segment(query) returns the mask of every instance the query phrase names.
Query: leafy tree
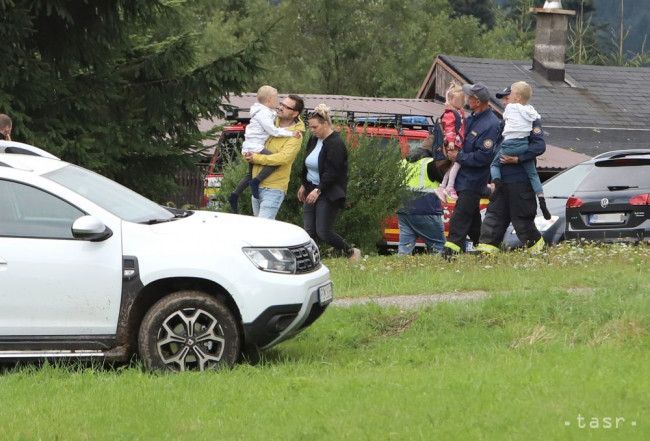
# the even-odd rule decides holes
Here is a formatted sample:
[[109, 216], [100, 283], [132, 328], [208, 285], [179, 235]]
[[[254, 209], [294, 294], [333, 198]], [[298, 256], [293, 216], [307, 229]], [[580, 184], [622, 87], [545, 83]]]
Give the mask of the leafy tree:
[[[650, 11], [647, 0], [625, 0], [624, 5], [624, 27], [630, 33], [626, 37], [624, 43], [624, 50], [629, 57], [632, 54], [645, 52], [647, 40], [650, 36]], [[618, 1], [604, 0], [597, 0], [597, 5], [596, 18], [601, 21], [608, 23], [611, 27], [620, 28], [620, 22], [621, 18], [620, 9], [620, 4]]]
[[642, 66], [650, 63], [650, 52], [646, 52], [645, 47], [645, 39], [642, 45], [639, 53], [633, 54], [629, 54], [625, 49], [626, 41], [630, 34], [630, 27], [626, 26], [625, 21], [625, 0], [618, 0], [619, 8], [617, 12], [618, 20], [617, 28], [610, 26], [609, 31], [604, 43], [604, 53], [601, 57], [604, 64], [626, 66]]
[[[594, 18], [596, 9], [593, 1], [580, 0], [577, 11], [576, 17], [570, 25], [569, 44], [567, 55], [569, 61], [580, 64], [616, 65], [625, 66], [642, 66], [650, 63], [650, 53], [645, 50], [645, 41], [641, 46], [639, 52], [626, 51], [625, 46], [631, 29], [625, 23], [625, 0], [609, 3], [608, 8], [615, 2], [619, 8], [614, 12], [608, 9], [618, 21], [614, 26], [603, 23], [596, 23]], [[610, 23], [613, 18], [609, 17]]]
[[425, 74], [428, 70], [435, 55], [435, 42], [447, 32], [456, 33], [440, 27], [440, 21], [448, 21], [448, 8], [445, 1], [418, 1], [405, 2], [398, 0], [387, 0], [373, 3], [368, 12], [368, 21], [373, 24], [366, 30], [372, 46], [368, 54], [366, 74], [359, 86], [360, 94], [374, 96], [414, 96]]
[[304, 2], [297, 0], [282, 1], [276, 12], [276, 16], [279, 20], [272, 35], [274, 52], [265, 65], [271, 74], [263, 76], [271, 83], [285, 90], [298, 90], [304, 93], [349, 93], [363, 83], [369, 67], [367, 60], [373, 44], [368, 35], [368, 31], [371, 24], [367, 13], [369, 6], [364, 0], [317, 0], [310, 2]]
[[540, 6], [539, 0], [512, 0], [504, 6], [503, 10], [497, 9], [498, 13], [504, 10], [506, 18], [516, 24], [518, 33], [530, 36], [534, 31], [535, 23], [535, 16], [530, 11], [531, 8]]
[[176, 168], [193, 162], [187, 148], [200, 149], [202, 136], [197, 127], [197, 119], [220, 114], [223, 95], [248, 89], [264, 49], [264, 40], [257, 40], [212, 59], [198, 57], [197, 37], [186, 15], [184, 2], [133, 0], [76, 1], [68, 0], [0, 1], [0, 39], [6, 43], [0, 46], [0, 56], [6, 61], [0, 74], [0, 111], [10, 114], [15, 122], [15, 138], [41, 146], [70, 161], [96, 170], [146, 194], [157, 197], [173, 186], [173, 176]]
[[208, 62], [221, 56], [230, 54], [260, 38], [268, 40], [271, 25], [277, 19], [274, 15], [277, 8], [269, 5], [268, 1], [258, 0], [195, 0], [187, 3], [183, 9], [186, 23], [191, 24], [198, 36], [198, 60], [204, 62]]
[[[616, 1], [606, 0], [562, 0], [563, 8], [576, 11], [576, 16], [571, 19], [568, 39], [567, 60], [571, 63], [640, 66], [650, 62], [650, 56], [645, 49], [644, 33], [650, 18], [650, 14], [642, 4], [645, 0], [620, 0]], [[501, 21], [501, 15], [516, 24], [520, 43], [524, 44], [527, 39], [533, 39], [534, 23], [534, 16], [528, 12], [530, 8], [543, 6], [544, 0], [496, 0], [499, 7], [496, 12], [497, 22]], [[627, 49], [634, 44], [636, 51]], [[633, 24], [640, 23], [637, 30]]]
[[449, 0], [449, 3], [454, 12], [454, 16], [458, 17], [464, 15], [476, 17], [483, 25], [490, 29], [495, 25], [495, 20], [492, 2], [483, 0]]
[[323, 93], [374, 96], [413, 96], [436, 55], [442, 53], [472, 56], [525, 58], [529, 56], [530, 40], [519, 39], [511, 28], [511, 22], [489, 31], [473, 16], [450, 17], [453, 13], [446, 0], [415, 0], [408, 2], [393, 0], [353, 1], [329, 0], [315, 0], [309, 3], [296, 0], [285, 0], [277, 7], [268, 7], [264, 11], [266, 20], [280, 20], [267, 36], [274, 52], [264, 63], [266, 70], [260, 76], [261, 80], [274, 85], [281, 90], [305, 93]]
[[602, 52], [598, 43], [598, 37], [599, 29], [592, 21], [592, 17], [593, 5], [589, 2], [582, 0], [576, 12], [576, 17], [570, 22], [569, 29], [567, 53], [567, 61], [579, 64], [598, 64], [602, 59]]
[[584, 14], [592, 14], [596, 9], [596, 5], [594, 0], [563, 0], [562, 5], [564, 10], [565, 9], [577, 11], [580, 10]]

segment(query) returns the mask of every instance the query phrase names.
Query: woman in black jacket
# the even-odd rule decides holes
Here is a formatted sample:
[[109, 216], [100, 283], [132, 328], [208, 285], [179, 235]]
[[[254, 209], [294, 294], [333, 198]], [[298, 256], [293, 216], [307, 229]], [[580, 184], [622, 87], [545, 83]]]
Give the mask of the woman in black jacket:
[[333, 225], [339, 212], [345, 205], [348, 176], [348, 168], [347, 149], [339, 133], [333, 130], [332, 123], [327, 105], [320, 104], [308, 116], [308, 126], [313, 135], [308, 142], [302, 174], [302, 183], [298, 191], [298, 200], [304, 204], [304, 228], [312, 238], [319, 239], [344, 253], [350, 260], [355, 261], [360, 259], [361, 253], [359, 249], [351, 246], [339, 235], [333, 231]]

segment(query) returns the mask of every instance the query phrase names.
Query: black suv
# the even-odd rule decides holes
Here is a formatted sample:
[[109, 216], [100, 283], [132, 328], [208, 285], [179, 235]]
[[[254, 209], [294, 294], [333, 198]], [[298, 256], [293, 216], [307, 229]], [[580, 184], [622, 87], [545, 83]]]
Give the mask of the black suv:
[[580, 183], [566, 203], [566, 225], [565, 238], [612, 242], [629, 242], [650, 241], [650, 150], [625, 151], [604, 157], [593, 158], [593, 167]]

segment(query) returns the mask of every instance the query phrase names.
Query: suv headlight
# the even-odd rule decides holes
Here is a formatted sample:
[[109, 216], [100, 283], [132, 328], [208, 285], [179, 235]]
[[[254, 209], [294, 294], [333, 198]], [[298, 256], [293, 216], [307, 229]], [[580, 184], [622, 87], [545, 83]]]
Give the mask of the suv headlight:
[[292, 274], [296, 272], [296, 259], [293, 252], [288, 248], [243, 248], [242, 250], [255, 266], [261, 270], [270, 272]]

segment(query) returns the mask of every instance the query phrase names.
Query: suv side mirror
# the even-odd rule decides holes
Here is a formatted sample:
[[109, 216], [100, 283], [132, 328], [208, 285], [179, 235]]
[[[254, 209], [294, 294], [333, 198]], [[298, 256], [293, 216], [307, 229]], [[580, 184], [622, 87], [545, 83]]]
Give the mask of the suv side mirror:
[[102, 241], [112, 236], [112, 231], [100, 220], [94, 216], [86, 215], [75, 220], [72, 226], [72, 234], [74, 238], [82, 240], [97, 241]]

